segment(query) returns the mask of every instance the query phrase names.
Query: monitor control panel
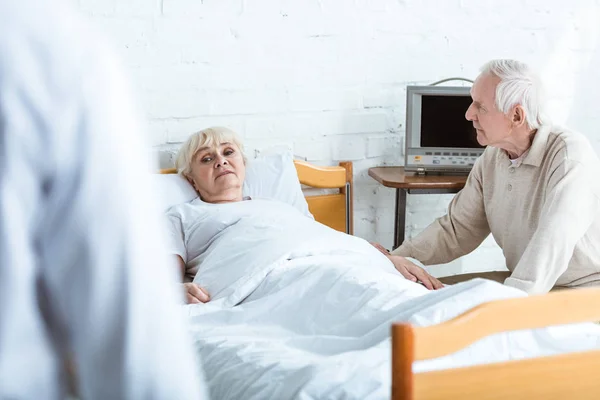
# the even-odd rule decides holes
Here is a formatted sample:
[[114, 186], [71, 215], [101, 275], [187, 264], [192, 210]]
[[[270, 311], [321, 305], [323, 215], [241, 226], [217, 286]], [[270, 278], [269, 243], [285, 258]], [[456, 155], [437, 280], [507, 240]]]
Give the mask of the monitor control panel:
[[409, 163], [417, 165], [440, 166], [457, 166], [472, 167], [480, 154], [467, 152], [425, 152], [425, 155], [409, 155]]

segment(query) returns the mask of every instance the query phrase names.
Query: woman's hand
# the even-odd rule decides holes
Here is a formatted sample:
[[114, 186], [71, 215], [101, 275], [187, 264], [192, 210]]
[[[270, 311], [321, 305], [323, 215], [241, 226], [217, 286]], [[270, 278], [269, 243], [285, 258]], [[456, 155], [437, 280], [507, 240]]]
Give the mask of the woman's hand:
[[205, 289], [202, 288], [198, 285], [194, 283], [184, 283], [183, 285], [186, 296], [186, 303], [189, 304], [206, 303], [211, 299]]
[[427, 289], [436, 290], [444, 287], [442, 283], [428, 273], [422, 268], [411, 262], [405, 258], [400, 256], [388, 255], [389, 258], [393, 263], [395, 267], [405, 278], [414, 282], [421, 282]]

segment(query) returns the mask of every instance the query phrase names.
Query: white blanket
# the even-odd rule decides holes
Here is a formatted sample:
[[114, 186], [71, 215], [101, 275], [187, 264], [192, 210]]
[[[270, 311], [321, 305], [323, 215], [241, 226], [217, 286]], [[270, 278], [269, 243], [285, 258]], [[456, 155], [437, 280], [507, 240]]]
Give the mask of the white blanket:
[[[202, 359], [212, 399], [384, 399], [390, 396], [390, 326], [393, 321], [408, 321], [416, 325], [430, 325], [449, 319], [483, 302], [504, 298], [526, 296], [523, 292], [491, 281], [474, 280], [432, 292], [403, 278], [388, 260], [364, 240], [334, 231], [310, 220], [284, 204], [252, 201], [239, 207], [255, 207], [254, 211], [234, 220], [210, 245], [195, 281], [206, 288], [213, 297], [210, 303], [187, 306], [197, 347]], [[415, 363], [414, 372], [587, 349], [599, 346], [600, 328], [593, 324], [580, 325], [497, 335], [483, 340], [451, 356]]]

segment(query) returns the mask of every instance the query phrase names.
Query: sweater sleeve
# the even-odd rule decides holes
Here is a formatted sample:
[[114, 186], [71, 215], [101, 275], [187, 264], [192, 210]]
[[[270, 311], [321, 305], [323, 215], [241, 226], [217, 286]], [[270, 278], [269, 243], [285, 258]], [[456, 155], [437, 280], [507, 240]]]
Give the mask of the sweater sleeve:
[[454, 197], [449, 206], [447, 214], [437, 219], [422, 232], [413, 239], [405, 241], [401, 246], [394, 250], [391, 254], [414, 258], [426, 265], [446, 263], [471, 252], [480, 245], [489, 234], [490, 230], [487, 220], [483, 200], [483, 184], [482, 179], [483, 157], [480, 157], [475, 164], [468, 178], [464, 188]]

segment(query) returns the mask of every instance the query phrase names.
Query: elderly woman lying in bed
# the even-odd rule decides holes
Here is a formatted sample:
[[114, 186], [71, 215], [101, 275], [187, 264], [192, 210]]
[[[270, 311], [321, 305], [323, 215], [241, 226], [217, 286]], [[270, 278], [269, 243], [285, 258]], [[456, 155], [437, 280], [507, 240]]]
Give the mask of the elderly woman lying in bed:
[[[321, 242], [332, 235], [346, 235], [334, 231], [303, 215], [293, 207], [275, 200], [244, 198], [242, 194], [246, 160], [241, 142], [234, 132], [225, 128], [210, 128], [193, 134], [183, 145], [179, 152], [176, 163], [177, 171], [193, 185], [199, 197], [191, 202], [173, 207], [168, 213], [171, 228], [172, 250], [181, 269], [187, 303], [208, 302], [211, 295], [208, 290], [192, 282], [203, 262], [212, 257], [211, 246], [228, 246], [231, 253], [244, 257], [245, 242], [253, 239], [241, 235], [224, 244], [225, 230], [235, 224], [256, 224], [245, 229], [235, 228], [240, 232], [250, 235], [257, 229], [256, 222], [264, 229], [270, 230], [257, 245], [265, 246], [264, 261], [279, 258], [290, 260], [291, 254], [281, 254], [270, 249], [281, 244], [280, 249], [291, 249], [298, 253], [315, 251], [309, 246], [316, 240]], [[407, 279], [420, 282], [429, 289], [439, 289], [443, 285], [424, 270], [399, 256], [386, 255], [393, 266]], [[375, 257], [380, 257], [377, 251], [369, 245], [369, 250], [374, 252]], [[364, 245], [368, 243], [357, 238], [351, 239]], [[320, 238], [313, 235], [325, 234]], [[308, 237], [302, 237], [305, 231]]]

